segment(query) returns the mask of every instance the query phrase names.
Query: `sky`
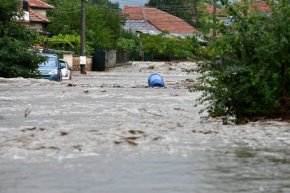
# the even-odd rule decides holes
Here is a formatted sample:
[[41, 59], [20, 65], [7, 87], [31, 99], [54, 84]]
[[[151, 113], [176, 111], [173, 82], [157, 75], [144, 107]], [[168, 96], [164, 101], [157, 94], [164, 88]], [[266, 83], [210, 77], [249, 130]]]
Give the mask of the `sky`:
[[123, 8], [124, 5], [135, 6], [145, 6], [143, 5], [149, 1], [147, 0], [111, 0], [111, 2], [119, 2], [120, 8]]

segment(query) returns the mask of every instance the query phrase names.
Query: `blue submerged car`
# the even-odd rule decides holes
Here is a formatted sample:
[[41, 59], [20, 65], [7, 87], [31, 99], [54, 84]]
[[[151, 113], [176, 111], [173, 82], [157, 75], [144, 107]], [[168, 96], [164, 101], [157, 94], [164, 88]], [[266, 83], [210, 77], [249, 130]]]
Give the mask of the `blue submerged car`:
[[63, 68], [60, 64], [58, 56], [54, 54], [45, 53], [41, 53], [41, 55], [47, 57], [47, 61], [43, 62], [38, 65], [38, 70], [40, 73], [42, 78], [57, 81], [62, 81], [62, 76], [61, 69]]

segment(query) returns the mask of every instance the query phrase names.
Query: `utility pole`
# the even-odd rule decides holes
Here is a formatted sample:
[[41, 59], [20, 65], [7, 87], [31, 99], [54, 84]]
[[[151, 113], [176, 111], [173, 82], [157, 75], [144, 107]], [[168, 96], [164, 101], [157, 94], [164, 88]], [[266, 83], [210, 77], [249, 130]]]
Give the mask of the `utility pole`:
[[86, 73], [85, 70], [86, 61], [85, 48], [85, 41], [86, 43], [85, 36], [85, 23], [86, 7], [86, 0], [81, 0], [81, 40], [80, 57], [80, 72], [81, 74], [85, 74]]
[[213, 22], [214, 24], [213, 37], [214, 42], [216, 38], [216, 27], [217, 17], [216, 6], [217, 0], [213, 0]]

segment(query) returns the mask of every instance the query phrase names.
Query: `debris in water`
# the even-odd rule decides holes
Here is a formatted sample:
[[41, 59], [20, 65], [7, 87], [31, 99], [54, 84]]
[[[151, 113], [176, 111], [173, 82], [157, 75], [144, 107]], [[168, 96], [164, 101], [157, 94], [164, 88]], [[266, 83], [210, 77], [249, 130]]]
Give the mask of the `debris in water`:
[[114, 141], [114, 143], [118, 145], [122, 143], [121, 141]]
[[129, 130], [129, 133], [136, 135], [139, 134], [144, 134], [144, 131], [138, 130]]
[[35, 150], [41, 150], [45, 149], [58, 150], [58, 151], [61, 149], [57, 148], [59, 147], [51, 146], [46, 147], [48, 146], [41, 146], [34, 149]]
[[162, 140], [161, 139], [163, 138], [159, 136], [152, 139], [152, 141]]
[[151, 65], [147, 68], [150, 69], [154, 69], [155, 68], [154, 65]]
[[131, 136], [133, 137], [127, 137], [123, 139], [132, 141], [142, 138], [140, 137], [135, 137]]
[[30, 128], [25, 128], [20, 131], [24, 132], [29, 131], [33, 131], [38, 129], [40, 131], [44, 131], [45, 129], [46, 128], [41, 128], [34, 127]]
[[61, 131], [60, 134], [60, 136], [66, 136], [70, 133], [63, 131]]
[[26, 109], [24, 114], [25, 118], [31, 113], [31, 109], [29, 108]]
[[132, 146], [137, 146], [139, 144], [135, 142], [130, 140], [126, 140], [127, 143]]
[[68, 86], [66, 87], [75, 87], [77, 85], [70, 83], [66, 85]]
[[75, 145], [71, 147], [79, 151], [82, 151], [82, 146], [80, 145]]
[[38, 127], [33, 127], [31, 128], [26, 128], [21, 130], [22, 132], [36, 130], [37, 128]]
[[200, 133], [205, 135], [212, 134], [218, 134], [218, 132], [210, 130], [204, 131], [200, 131], [192, 130], [193, 133]]
[[165, 84], [163, 80], [162, 76], [156, 73], [152, 74], [151, 74], [148, 79], [148, 86], [153, 87], [165, 87]]

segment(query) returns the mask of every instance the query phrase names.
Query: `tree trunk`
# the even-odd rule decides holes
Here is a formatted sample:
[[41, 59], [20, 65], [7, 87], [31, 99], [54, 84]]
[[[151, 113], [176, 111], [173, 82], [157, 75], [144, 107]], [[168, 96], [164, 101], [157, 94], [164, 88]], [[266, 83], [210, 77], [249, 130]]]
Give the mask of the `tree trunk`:
[[281, 65], [281, 83], [282, 87], [281, 96], [282, 114], [285, 116], [290, 116], [290, 99], [288, 94], [287, 81], [286, 73], [288, 69], [288, 65], [286, 61]]

